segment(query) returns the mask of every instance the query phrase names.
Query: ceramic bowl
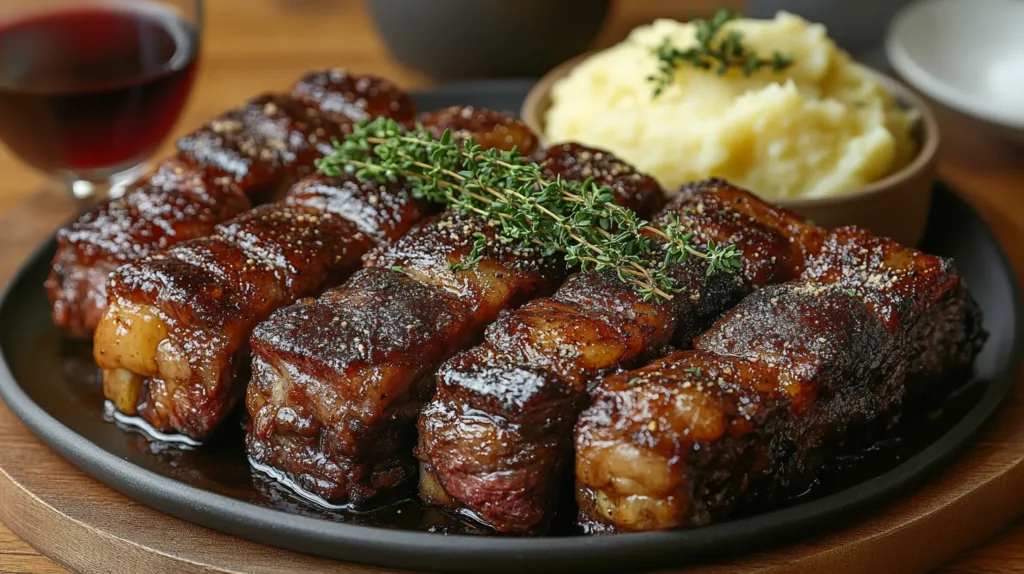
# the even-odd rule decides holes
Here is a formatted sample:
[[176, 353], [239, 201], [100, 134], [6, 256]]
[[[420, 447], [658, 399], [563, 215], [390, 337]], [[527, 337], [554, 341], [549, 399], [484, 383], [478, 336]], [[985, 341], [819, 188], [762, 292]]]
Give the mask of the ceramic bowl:
[[600, 30], [610, 5], [609, 0], [367, 0], [373, 21], [393, 56], [405, 65], [437, 79], [461, 79], [485, 77], [535, 77], [568, 58], [586, 51]]
[[[920, 118], [912, 134], [918, 144], [918, 153], [907, 166], [882, 179], [839, 196], [820, 198], [801, 198], [777, 200], [777, 204], [795, 211], [818, 224], [830, 228], [846, 225], [859, 225], [870, 229], [877, 234], [890, 237], [906, 245], [917, 245], [925, 229], [936, 172], [936, 157], [940, 138], [938, 126], [933, 114], [924, 100], [898, 81], [882, 74], [868, 70], [883, 83], [902, 108], [916, 110]], [[568, 74], [572, 68], [591, 54], [587, 54], [566, 62], [552, 70], [535, 85], [525, 100], [521, 113], [523, 120], [543, 138], [545, 115], [551, 104], [550, 93], [553, 84]]]
[[1024, 35], [1020, 32], [1024, 23], [1024, 2], [1017, 0], [922, 0], [900, 11], [891, 24], [886, 43], [887, 56], [895, 70], [913, 86], [943, 105], [997, 127], [1001, 133], [1024, 143]]

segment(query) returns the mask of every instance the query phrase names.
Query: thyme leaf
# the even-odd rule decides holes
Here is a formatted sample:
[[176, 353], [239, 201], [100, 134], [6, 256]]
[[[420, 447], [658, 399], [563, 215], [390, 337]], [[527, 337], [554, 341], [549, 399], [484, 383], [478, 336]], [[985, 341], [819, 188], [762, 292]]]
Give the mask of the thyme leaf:
[[[741, 253], [733, 245], [710, 242], [702, 248], [694, 243], [694, 234], [684, 229], [676, 216], [659, 229], [650, 225], [634, 212], [615, 203], [613, 189], [600, 186], [592, 179], [582, 182], [547, 177], [542, 166], [523, 157], [517, 151], [485, 150], [471, 140], [458, 141], [446, 130], [438, 140], [420, 125], [408, 131], [392, 119], [382, 117], [357, 123], [343, 141], [334, 141], [334, 152], [316, 161], [317, 168], [327, 176], [353, 171], [358, 178], [391, 183], [401, 177], [415, 182], [414, 196], [446, 205], [459, 212], [478, 215], [494, 223], [498, 241], [540, 246], [545, 256], [562, 253], [568, 265], [589, 269], [612, 269], [647, 300], [668, 299], [682, 290], [670, 272], [672, 266], [692, 256], [706, 261], [708, 273], [737, 271], [741, 266]], [[473, 250], [453, 269], [468, 269], [479, 263], [489, 239], [483, 233], [475, 233]]]
[[675, 48], [668, 37], [653, 51], [658, 60], [658, 71], [646, 79], [655, 86], [651, 98], [656, 98], [674, 83], [676, 71], [685, 63], [702, 70], [713, 70], [719, 75], [723, 75], [730, 69], [739, 69], [746, 78], [765, 67], [775, 72], [781, 72], [792, 65], [793, 58], [775, 50], [769, 58], [761, 58], [743, 44], [741, 32], [731, 30], [722, 35], [725, 24], [740, 17], [739, 13], [726, 9], [718, 9], [711, 20], [698, 19], [693, 21], [696, 28], [696, 39], [699, 45], [684, 49]]

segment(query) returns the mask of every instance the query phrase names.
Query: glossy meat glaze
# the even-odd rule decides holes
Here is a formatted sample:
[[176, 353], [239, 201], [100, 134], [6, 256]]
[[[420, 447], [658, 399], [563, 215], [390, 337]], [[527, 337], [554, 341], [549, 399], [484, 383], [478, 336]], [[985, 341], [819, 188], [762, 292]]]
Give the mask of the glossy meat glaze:
[[345, 132], [352, 121], [371, 115], [385, 115], [407, 123], [415, 117], [415, 107], [408, 95], [386, 80], [364, 76], [353, 76], [337, 69], [310, 73], [298, 81], [288, 95], [261, 95], [238, 109], [226, 112], [195, 132], [178, 140], [178, 154], [161, 162], [155, 171], [130, 187], [123, 196], [95, 208], [57, 232], [58, 247], [46, 285], [54, 321], [73, 337], [90, 338], [106, 306], [105, 280], [115, 268], [188, 239], [210, 235], [216, 225], [260, 203], [280, 198], [288, 187], [313, 170], [313, 160], [331, 149], [331, 140]]
[[[540, 249], [495, 241], [494, 227], [475, 217], [448, 212], [424, 222], [400, 240], [367, 256], [367, 267], [344, 284], [316, 299], [282, 309], [257, 328], [252, 338], [253, 376], [246, 399], [251, 421], [246, 443], [253, 462], [274, 468], [294, 482], [331, 503], [359, 505], [415, 479], [415, 420], [432, 393], [435, 368], [446, 358], [477, 341], [482, 331], [503, 311], [555, 290], [565, 271], [561, 256], [543, 257]], [[571, 144], [540, 152], [536, 160], [547, 163], [550, 175], [580, 181], [591, 177], [618, 190], [617, 200], [646, 216], [664, 200], [658, 184], [606, 153]], [[476, 232], [488, 237], [480, 262], [466, 269], [452, 270], [451, 265], [464, 261], [474, 245]], [[517, 142], [519, 149], [529, 153], [533, 137]], [[525, 133], [525, 127], [518, 126], [507, 133]]]
[[262, 206], [214, 227], [212, 235], [187, 241], [119, 268], [107, 282], [108, 307], [96, 330], [93, 355], [104, 372], [104, 393], [122, 413], [137, 414], [159, 431], [182, 433], [194, 439], [205, 439], [221, 422], [243, 393], [248, 374], [248, 340], [254, 326], [276, 309], [338, 283], [361, 266], [361, 258], [374, 244], [399, 238], [423, 215], [424, 206], [414, 199], [410, 186], [404, 183], [382, 185], [345, 176], [333, 178], [315, 174], [296, 184], [282, 201]]
[[962, 382], [984, 340], [980, 313], [950, 261], [906, 248], [859, 228], [843, 228], [831, 233], [798, 280], [754, 292], [693, 342], [693, 350], [679, 352], [639, 369], [606, 377], [591, 394], [592, 403], [581, 415], [575, 429], [575, 470], [581, 526], [589, 533], [636, 531], [696, 526], [727, 519], [739, 509], [770, 507], [805, 489], [840, 451], [866, 444], [897, 420], [902, 409], [920, 394], [953, 378]]
[[[285, 95], [262, 95], [178, 141], [178, 152], [124, 194], [57, 232], [58, 249], [47, 285], [55, 321], [74, 337], [92, 336], [107, 399], [121, 412], [141, 417], [156, 430], [206, 440], [245, 394], [248, 454], [254, 465], [334, 504], [362, 507], [419, 478], [419, 497], [504, 533], [542, 535], [574, 482], [579, 523], [588, 534], [679, 528], [726, 520], [740, 511], [770, 507], [807, 488], [838, 452], [869, 442], [892, 426], [906, 407], [966, 379], [985, 338], [979, 310], [950, 261], [922, 253], [852, 226], [829, 233], [718, 179], [690, 184], [668, 206], [657, 183], [606, 152], [568, 143], [539, 151], [539, 139], [522, 122], [490, 110], [457, 105], [419, 118], [425, 129], [532, 156], [551, 176], [612, 186], [615, 200], [660, 226], [676, 215], [699, 243], [733, 243], [744, 255], [740, 273], [709, 273], [701, 258], [691, 257], [670, 271], [685, 290], [668, 301], [645, 301], [611, 272], [566, 273], [561, 257], [497, 240], [494, 227], [480, 218], [435, 210], [414, 198], [412, 182], [381, 184], [313, 174], [313, 162], [358, 120], [383, 115], [410, 126], [417, 117], [410, 97], [385, 80], [329, 70], [307, 74]], [[479, 262], [460, 270], [452, 266], [466, 260], [481, 234], [486, 238]]]
[[805, 257], [819, 247], [825, 233], [788, 211], [769, 206], [748, 193], [716, 179], [687, 186], [654, 222], [662, 222], [673, 212], [687, 229], [695, 232], [698, 245], [711, 241], [735, 244], [743, 253], [743, 269], [734, 276], [721, 272], [708, 275], [704, 262], [694, 256], [672, 269], [686, 290], [669, 301], [647, 302], [612, 273], [587, 272], [571, 277], [553, 297], [534, 301], [502, 317], [487, 329], [484, 343], [449, 360], [438, 372], [436, 394], [419, 419], [420, 498], [462, 512], [503, 532], [540, 533], [545, 530], [557, 506], [557, 498], [571, 468], [572, 427], [587, 399], [587, 385], [604, 373], [637, 365], [668, 353], [674, 340], [685, 343], [754, 288], [795, 278], [803, 268]]
[[[277, 307], [315, 293], [359, 268], [361, 257], [375, 242], [360, 227], [381, 227], [379, 220], [360, 225], [332, 212], [330, 201], [325, 211], [284, 201], [265, 205], [216, 226], [211, 236], [190, 240], [117, 269], [107, 282], [108, 306], [97, 327], [94, 342], [94, 357], [104, 372], [104, 393], [122, 413], [138, 414], [159, 431], [181, 433], [198, 440], [207, 437], [235, 403], [245, 385], [245, 375], [238, 372], [247, 366], [247, 340], [253, 327]], [[395, 237], [409, 228], [422, 214], [409, 192], [398, 185], [382, 186], [343, 179], [325, 183], [324, 187], [350, 187], [349, 201], [370, 202], [372, 197], [379, 209], [358, 212], [396, 224], [386, 227]]]

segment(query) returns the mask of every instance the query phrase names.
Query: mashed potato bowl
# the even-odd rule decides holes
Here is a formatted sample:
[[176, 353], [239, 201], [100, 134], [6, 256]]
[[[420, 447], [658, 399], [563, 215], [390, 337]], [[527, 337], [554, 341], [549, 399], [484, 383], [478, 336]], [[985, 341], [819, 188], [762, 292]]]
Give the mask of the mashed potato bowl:
[[[821, 53], [796, 44], [783, 44], [782, 51], [795, 55], [794, 69], [772, 80], [772, 71], [758, 71], [759, 78], [744, 78], [737, 71], [731, 82], [707, 71], [683, 70], [681, 74], [697, 76], [689, 81], [685, 77], [669, 90], [698, 90], [696, 95], [676, 96], [676, 101], [692, 98], [652, 120], [643, 108], [651, 88], [644, 80], [648, 63], [635, 51], [624, 56], [638, 60], [625, 65], [630, 84], [617, 91], [606, 85], [596, 87], [603, 92], [594, 102], [583, 93], [581, 76], [597, 76], [599, 83], [617, 81], [583, 67], [601, 65], [600, 56], [608, 51], [586, 54], [556, 67], [533, 87], [520, 113], [526, 122], [549, 143], [571, 139], [610, 150], [658, 178], [669, 191], [684, 182], [710, 176], [724, 177], [827, 228], [856, 223], [906, 244], [916, 244], [924, 232], [936, 167], [935, 162], [940, 135], [932, 112], [919, 97], [895, 80], [847, 60], [835, 70], [820, 73], [828, 89], [857, 109], [852, 112], [830, 95], [808, 105], [798, 99], [815, 98], [815, 88], [806, 86], [810, 81], [790, 79], [809, 73], [798, 68], [801, 58], [805, 67], [821, 67]], [[551, 113], [554, 102], [562, 108], [558, 115]], [[805, 86], [795, 95], [794, 85], [803, 81]], [[823, 28], [812, 30], [827, 41]], [[726, 101], [728, 113], [722, 113], [720, 103]], [[849, 58], [845, 53], [834, 54], [833, 58]]]

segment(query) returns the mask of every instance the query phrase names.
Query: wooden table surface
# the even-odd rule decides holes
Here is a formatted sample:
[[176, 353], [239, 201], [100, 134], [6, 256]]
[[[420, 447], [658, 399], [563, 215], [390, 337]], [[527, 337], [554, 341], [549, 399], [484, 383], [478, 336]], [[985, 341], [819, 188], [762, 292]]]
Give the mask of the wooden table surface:
[[[405, 69], [389, 58], [359, 0], [209, 0], [200, 73], [190, 103], [165, 149], [169, 149], [174, 139], [211, 117], [261, 91], [283, 88], [306, 70], [336, 65], [385, 76], [410, 89], [430, 84], [428, 78]], [[944, 138], [940, 167], [942, 177], [960, 191], [994, 228], [1020, 277], [1024, 265], [1024, 147], [1013, 148], [970, 120], [940, 109]], [[33, 214], [45, 209], [71, 214], [74, 204], [47, 186], [43, 177], [24, 167], [0, 145], [0, 226], [15, 226], [18, 234], [38, 242], [53, 230], [33, 222]], [[1000, 536], [947, 565], [941, 572], [1004, 573], [1024, 571], [1024, 521], [1019, 521]], [[597, 43], [604, 46], [622, 37], [629, 28], [658, 16], [688, 17], [693, 9], [723, 4], [705, 0], [618, 0]], [[0, 524], [0, 572], [44, 573], [65, 571]], [[12, 272], [11, 259], [25, 254], [10, 254], [0, 271], [2, 281]], [[734, 0], [724, 4], [742, 8], [742, 1]]]

